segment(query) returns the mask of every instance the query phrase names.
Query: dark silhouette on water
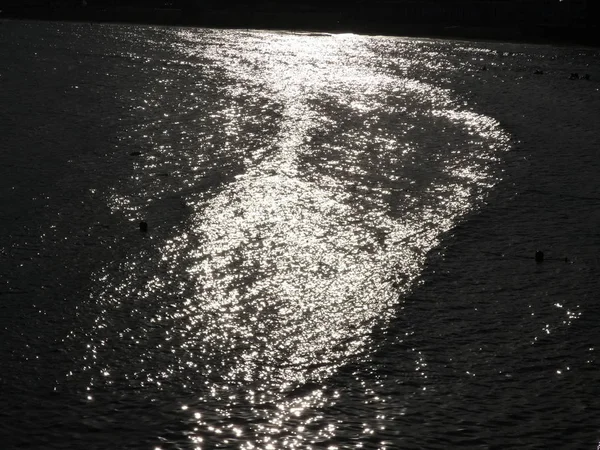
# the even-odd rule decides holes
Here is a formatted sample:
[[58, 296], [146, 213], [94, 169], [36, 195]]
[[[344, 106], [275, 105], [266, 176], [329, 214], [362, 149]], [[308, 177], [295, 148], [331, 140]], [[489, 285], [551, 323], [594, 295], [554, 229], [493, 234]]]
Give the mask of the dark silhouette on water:
[[537, 263], [542, 263], [544, 260], [544, 254], [543, 252], [538, 250], [535, 254], [535, 259]]
[[139, 224], [140, 231], [145, 233], [146, 232], [148, 231], [148, 225], [145, 221], [141, 221]]

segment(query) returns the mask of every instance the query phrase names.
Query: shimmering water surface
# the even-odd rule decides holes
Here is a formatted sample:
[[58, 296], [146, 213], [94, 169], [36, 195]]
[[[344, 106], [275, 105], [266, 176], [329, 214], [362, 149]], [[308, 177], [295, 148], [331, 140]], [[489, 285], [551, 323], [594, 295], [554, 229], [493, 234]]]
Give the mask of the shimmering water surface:
[[[598, 308], [588, 303], [596, 293], [593, 225], [600, 194], [593, 181], [598, 133], [567, 109], [585, 116], [599, 104], [595, 81], [566, 84], [564, 75], [576, 65], [591, 72], [598, 69], [598, 54], [593, 50], [342, 35], [101, 25], [3, 22], [1, 30], [4, 146], [1, 156], [5, 234], [1, 239], [4, 277], [0, 301], [4, 367], [0, 375], [2, 431], [9, 448], [264, 448], [596, 448], [598, 427], [595, 349], [599, 335], [587, 328], [598, 318]], [[557, 170], [575, 161], [580, 186], [573, 188]], [[563, 121], [553, 120], [538, 104], [562, 88], [552, 101]], [[551, 246], [545, 265], [536, 265], [530, 256], [541, 245]], [[565, 155], [556, 139], [566, 134], [577, 154]], [[530, 74], [539, 66], [549, 73], [543, 80]], [[141, 219], [149, 224], [148, 234], [137, 231]], [[533, 231], [532, 215], [543, 223]], [[545, 141], [544, 155], [535, 151]]]

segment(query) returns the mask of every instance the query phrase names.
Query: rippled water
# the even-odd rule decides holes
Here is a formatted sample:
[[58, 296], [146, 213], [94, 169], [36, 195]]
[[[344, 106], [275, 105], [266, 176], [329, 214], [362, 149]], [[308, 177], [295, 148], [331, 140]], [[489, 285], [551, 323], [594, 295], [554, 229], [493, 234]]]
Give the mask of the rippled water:
[[[509, 264], [494, 283], [520, 279], [509, 271], [531, 250], [519, 241], [508, 260], [503, 249], [489, 247], [490, 234], [474, 238], [481, 226], [469, 224], [483, 213], [499, 182], [510, 199], [520, 189], [510, 182], [529, 164], [512, 118], [500, 107], [506, 126], [477, 99], [487, 84], [498, 84], [493, 92], [502, 96], [502, 82], [533, 83], [521, 73], [542, 62], [557, 71], [569, 68], [554, 61], [565, 49], [342, 35], [63, 24], [4, 23], [2, 47], [18, 53], [0, 74], [10, 88], [1, 95], [12, 100], [14, 122], [2, 162], [16, 171], [3, 185], [8, 231], [2, 252], [10, 258], [2, 303], [7, 365], [0, 385], [11, 400], [2, 409], [12, 441], [61, 448], [442, 448], [467, 445], [503, 449], [502, 430], [518, 425], [510, 445], [534, 446], [545, 440], [528, 437], [521, 425], [536, 418], [525, 387], [531, 382], [552, 383], [553, 378], [525, 377], [513, 391], [523, 399], [524, 416], [492, 408], [512, 395], [484, 398], [521, 370], [545, 371], [529, 361], [515, 367], [500, 355], [533, 339], [526, 333], [504, 335], [505, 312], [488, 304], [485, 318], [472, 315], [485, 291], [481, 277], [493, 278], [494, 266]], [[470, 238], [488, 256], [476, 262], [452, 259], [450, 269], [436, 259], [444, 249], [463, 248], [451, 234]], [[564, 327], [581, 317], [582, 308], [571, 304]], [[597, 64], [593, 51], [567, 57]], [[470, 351], [497, 346], [483, 362]], [[497, 70], [493, 76], [477, 70], [485, 63]], [[141, 219], [149, 223], [149, 233], [136, 230]], [[22, 135], [31, 126], [38, 145]], [[478, 384], [476, 374], [490, 370], [490, 375]], [[496, 288], [517, 296], [519, 288]]]

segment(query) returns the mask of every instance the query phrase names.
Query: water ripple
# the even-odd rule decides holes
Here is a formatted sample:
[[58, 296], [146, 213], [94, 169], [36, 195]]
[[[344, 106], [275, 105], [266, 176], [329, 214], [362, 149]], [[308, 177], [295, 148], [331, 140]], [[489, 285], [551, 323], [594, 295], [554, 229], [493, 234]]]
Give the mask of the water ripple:
[[[102, 386], [130, 387], [151, 397], [166, 389], [186, 391], [190, 398], [180, 409], [192, 423], [188, 438], [197, 447], [234, 444], [241, 448], [305, 448], [306, 442], [335, 445], [336, 423], [322, 423], [318, 408], [334, 405], [340, 393], [326, 383], [341, 367], [368, 357], [372, 344], [372, 329], [384, 326], [420, 274], [428, 251], [496, 182], [493, 168], [510, 142], [495, 120], [464, 108], [449, 91], [403, 75], [418, 44], [408, 41], [347, 35], [319, 36], [258, 32], [181, 30], [165, 34], [162, 45], [169, 47], [173, 58], [148, 87], [138, 105], [141, 120], [123, 127], [124, 140], [141, 140], [146, 149], [136, 163], [136, 178], [129, 188], [121, 186], [112, 193], [111, 207], [133, 221], [163, 215], [167, 204], [182, 202], [191, 211], [178, 232], [163, 240], [149, 236], [147, 249], [99, 275], [91, 300], [102, 310], [87, 338], [89, 350], [80, 369], [89, 376], [89, 399]], [[357, 432], [366, 443], [374, 431], [367, 425]]]

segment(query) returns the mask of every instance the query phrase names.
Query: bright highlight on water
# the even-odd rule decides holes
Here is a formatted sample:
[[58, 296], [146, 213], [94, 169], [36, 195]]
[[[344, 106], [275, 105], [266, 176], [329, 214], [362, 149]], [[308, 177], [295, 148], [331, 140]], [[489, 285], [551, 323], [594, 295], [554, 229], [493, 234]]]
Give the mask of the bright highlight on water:
[[[584, 301], [595, 273], [575, 255], [558, 267], [555, 209], [592, 210], [589, 198], [543, 180], [550, 169], [538, 170], [533, 190], [507, 181], [536, 163], [536, 141], [554, 144], [563, 134], [534, 125], [548, 110], [516, 104], [515, 93], [536, 91], [529, 102], [544, 101], [547, 83], [583, 98], [593, 94], [591, 80], [570, 81], [563, 76], [577, 61], [596, 61], [588, 54], [538, 47], [363, 36], [77, 24], [6, 24], [1, 48], [20, 49], [0, 73], [8, 92], [22, 92], [12, 114], [29, 126], [36, 141], [15, 152], [22, 142], [7, 131], [9, 149], [2, 161], [20, 175], [3, 191], [9, 238], [0, 250], [11, 257], [0, 302], [5, 346], [0, 382], [9, 406], [0, 408], [15, 446], [31, 442], [47, 448], [199, 449], [388, 448], [491, 448], [500, 434], [512, 443], [552, 441], [560, 426], [545, 426], [552, 395], [536, 404], [546, 391], [560, 399], [573, 390], [568, 375], [595, 361], [592, 339], [576, 340], [573, 325], [586, 319]], [[578, 393], [560, 423], [589, 414], [588, 391]], [[572, 124], [564, 127], [569, 137], [594, 142], [595, 135]], [[535, 242], [522, 221], [537, 217]], [[533, 255], [541, 242], [545, 251], [545, 264], [536, 264]], [[30, 205], [36, 221], [20, 212], [19, 202]]]
[[[202, 98], [221, 91], [215, 111], [194, 111], [195, 104], [175, 110], [176, 116], [146, 135], [151, 156], [141, 159], [136, 167], [137, 189], [127, 195], [113, 197], [113, 206], [137, 220], [145, 204], [187, 189], [193, 211], [181, 233], [166, 241], [155, 256], [132, 255], [117, 275], [100, 275], [94, 299], [104, 305], [95, 327], [102, 332], [91, 334], [90, 357], [83, 364], [90, 377], [90, 392], [99, 384], [123, 383], [154, 390], [175, 383], [192, 386], [203, 394], [189, 397], [189, 415], [202, 412], [191, 441], [232, 439], [244, 448], [267, 444], [275, 448], [304, 446], [303, 434], [289, 431], [289, 422], [331, 399], [318, 387], [344, 365], [367, 357], [372, 348], [371, 330], [388, 320], [421, 271], [427, 253], [463, 215], [477, 205], [495, 182], [494, 167], [509, 146], [509, 138], [494, 119], [469, 110], [448, 92], [424, 82], [401, 76], [409, 62], [404, 53], [414, 45], [411, 41], [353, 36], [316, 36], [282, 33], [197, 31], [185, 30], [163, 36], [173, 48], [174, 62], [196, 80], [192, 96]], [[163, 85], [179, 89], [167, 72], [142, 102], [163, 105]], [[157, 192], [149, 177], [167, 166], [176, 182]], [[112, 318], [123, 308], [132, 316], [116, 327]], [[123, 353], [133, 360], [124, 371], [113, 363]], [[223, 182], [229, 161], [235, 161], [236, 170]], [[316, 434], [322, 438], [336, 436], [328, 427]], [[223, 124], [204, 129], [204, 123], [211, 118]], [[383, 68], [379, 58], [396, 53]]]

